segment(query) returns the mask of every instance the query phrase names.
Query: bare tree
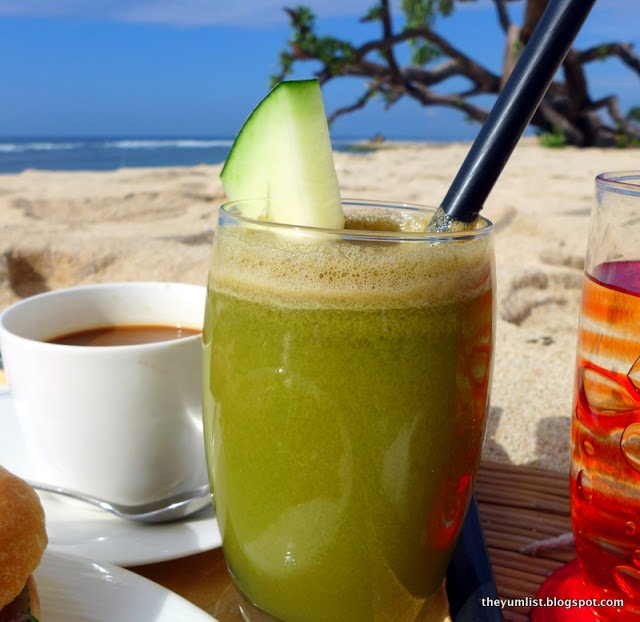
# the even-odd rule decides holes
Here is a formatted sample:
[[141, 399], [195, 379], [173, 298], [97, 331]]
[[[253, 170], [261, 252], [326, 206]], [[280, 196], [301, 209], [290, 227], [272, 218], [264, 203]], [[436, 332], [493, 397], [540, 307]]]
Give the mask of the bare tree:
[[[548, 0], [494, 0], [497, 22], [504, 38], [505, 51], [502, 71], [496, 73], [463, 51], [436, 31], [436, 21], [451, 14], [457, 4], [476, 0], [402, 0], [401, 26], [397, 29], [388, 0], [377, 0], [360, 22], [379, 22], [380, 36], [359, 45], [331, 36], [321, 36], [317, 33], [315, 16], [308, 7], [286, 8], [292, 26], [292, 39], [280, 55], [281, 72], [272, 78], [274, 82], [286, 78], [297, 61], [315, 61], [321, 64], [316, 74], [322, 84], [343, 77], [362, 78], [365, 82], [364, 90], [357, 100], [332, 112], [329, 121], [364, 107], [374, 97], [383, 96], [387, 109], [406, 96], [426, 106], [442, 106], [456, 109], [474, 121], [483, 122], [489, 111], [476, 101], [477, 96], [498, 94], [545, 9]], [[617, 96], [613, 94], [595, 100], [590, 96], [585, 68], [590, 63], [617, 57], [636, 77], [640, 77], [640, 60], [631, 43], [611, 41], [583, 50], [572, 48], [564, 61], [559, 79], [555, 79], [532, 121], [532, 125], [559, 138], [560, 142], [581, 146], [624, 146], [640, 144], [640, 108], [634, 107], [624, 115], [620, 109]], [[461, 90], [445, 93], [435, 91], [433, 87], [453, 76], [464, 78], [465, 86]], [[522, 24], [516, 24], [511, 18], [508, 5], [519, 1], [525, 2]], [[411, 64], [402, 65], [397, 60], [397, 47], [408, 44], [412, 50]]]

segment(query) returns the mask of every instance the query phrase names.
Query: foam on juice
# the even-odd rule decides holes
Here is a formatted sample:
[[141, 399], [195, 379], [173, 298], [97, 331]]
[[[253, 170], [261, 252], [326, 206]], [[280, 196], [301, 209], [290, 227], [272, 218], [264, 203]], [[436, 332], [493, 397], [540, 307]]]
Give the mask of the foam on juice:
[[[420, 307], [455, 303], [476, 298], [491, 287], [492, 255], [492, 237], [480, 235], [471, 243], [463, 238], [478, 232], [460, 232], [456, 237], [430, 236], [434, 241], [425, 243], [424, 222], [429, 216], [428, 212], [417, 215], [399, 210], [392, 221], [388, 215], [347, 215], [346, 229], [339, 234], [317, 231], [307, 235], [293, 235], [258, 225], [251, 227], [228, 225], [216, 233], [217, 261], [210, 274], [210, 283], [219, 292], [231, 293], [256, 302], [300, 308], [351, 308], [366, 309]], [[375, 237], [388, 236], [388, 242], [372, 241], [359, 234], [349, 236], [349, 230], [372, 233]], [[348, 237], [346, 244], [339, 236]]]

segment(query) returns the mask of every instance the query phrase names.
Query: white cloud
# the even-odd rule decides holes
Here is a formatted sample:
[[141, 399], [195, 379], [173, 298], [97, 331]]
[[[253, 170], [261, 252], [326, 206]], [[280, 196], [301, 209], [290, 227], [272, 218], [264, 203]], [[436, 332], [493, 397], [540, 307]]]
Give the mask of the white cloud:
[[[287, 23], [288, 19], [283, 10], [284, 6], [308, 5], [320, 18], [343, 17], [360, 17], [374, 4], [375, 0], [0, 0], [0, 17], [71, 18], [178, 26], [222, 26], [226, 25], [256, 27]], [[636, 18], [639, 0], [616, 0], [596, 4], [585, 28], [592, 36], [637, 41]], [[474, 2], [457, 2], [456, 11], [495, 11], [494, 0], [478, 0]], [[516, 20], [522, 9], [522, 2], [515, 2], [508, 8]], [[401, 0], [392, 0], [394, 12], [399, 13]]]
[[95, 19], [99, 20], [184, 26], [229, 25], [261, 26], [288, 22], [282, 7], [306, 4], [320, 17], [357, 16], [364, 14], [371, 4], [372, 0], [286, 0], [94, 0], [90, 2], [83, 0], [0, 0], [0, 17], [34, 17], [38, 18], [57, 17]]

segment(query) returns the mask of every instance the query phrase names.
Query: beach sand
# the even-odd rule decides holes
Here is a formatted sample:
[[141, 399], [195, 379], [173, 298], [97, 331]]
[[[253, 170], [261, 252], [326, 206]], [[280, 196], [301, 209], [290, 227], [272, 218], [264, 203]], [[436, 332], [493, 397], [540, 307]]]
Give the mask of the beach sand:
[[[544, 149], [531, 138], [521, 141], [482, 212], [495, 223], [498, 293], [496, 350], [491, 410], [484, 452], [485, 458], [518, 464], [529, 464], [564, 472], [568, 471], [570, 418], [576, 336], [582, 274], [593, 195], [593, 178], [600, 171], [633, 169], [638, 151], [610, 150]], [[220, 166], [201, 166], [186, 168], [128, 169], [106, 172], [50, 172], [30, 170], [19, 174], [0, 175], [0, 309], [34, 293], [80, 284], [125, 280], [171, 280], [205, 284], [217, 208], [225, 196], [218, 178]], [[385, 144], [379, 149], [365, 154], [334, 154], [343, 196], [433, 204], [440, 202], [469, 148], [469, 144], [436, 145], [418, 144]]]

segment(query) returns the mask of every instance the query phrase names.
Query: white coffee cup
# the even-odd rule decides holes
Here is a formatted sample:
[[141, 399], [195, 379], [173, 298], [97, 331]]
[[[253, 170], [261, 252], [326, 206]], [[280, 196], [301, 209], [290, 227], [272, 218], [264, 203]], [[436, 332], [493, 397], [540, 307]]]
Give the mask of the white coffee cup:
[[139, 503], [158, 499], [204, 484], [207, 480], [201, 416], [201, 335], [143, 344], [107, 346], [62, 345], [45, 341], [72, 332], [111, 325], [169, 325], [200, 329], [203, 323], [206, 288], [187, 284], [150, 282], [128, 282], [85, 286], [57, 290], [27, 298], [6, 309], [0, 316], [0, 345], [11, 393], [29, 454], [33, 477], [120, 503]]

